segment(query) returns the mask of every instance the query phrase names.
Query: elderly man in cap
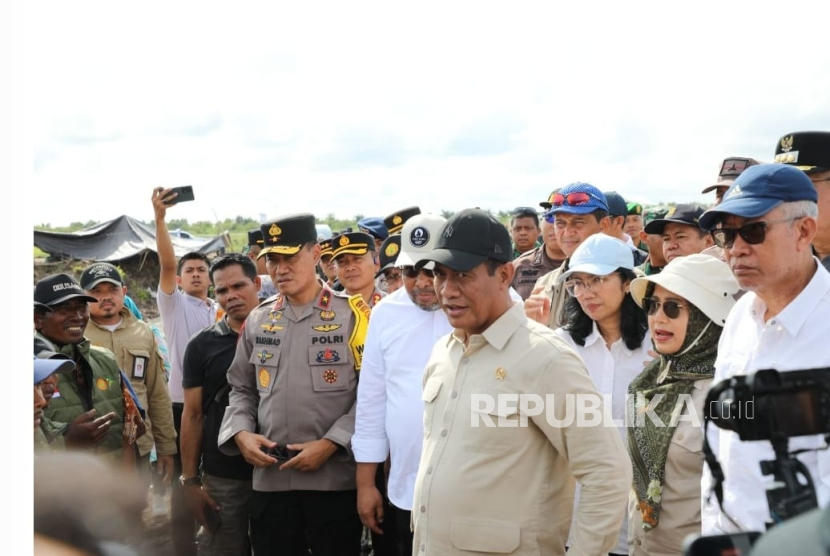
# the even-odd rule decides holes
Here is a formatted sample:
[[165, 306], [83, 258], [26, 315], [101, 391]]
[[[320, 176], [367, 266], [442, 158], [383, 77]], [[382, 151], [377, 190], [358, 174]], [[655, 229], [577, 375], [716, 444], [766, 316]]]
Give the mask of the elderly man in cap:
[[660, 235], [662, 239], [662, 252], [666, 262], [670, 262], [677, 257], [700, 253], [713, 245], [713, 240], [705, 230], [701, 229], [699, 221], [704, 209], [698, 205], [690, 204], [679, 204], [674, 207], [670, 208], [664, 217], [653, 220], [645, 226], [644, 231], [649, 235]]
[[[358, 508], [363, 523], [377, 535], [390, 530], [397, 534], [397, 553], [401, 556], [412, 554], [412, 536], [410, 524], [414, 483], [420, 459], [423, 429], [422, 375], [430, 352], [437, 339], [451, 330], [445, 314], [440, 310], [433, 283], [432, 264], [415, 271], [414, 266], [430, 254], [437, 240], [439, 230], [446, 220], [439, 216], [420, 214], [408, 219], [400, 235], [402, 249], [396, 261], [405, 286], [384, 299], [372, 312], [358, 391], [357, 414], [352, 446], [357, 463]], [[383, 502], [382, 489], [377, 486], [376, 477], [380, 470], [380, 476], [388, 456], [392, 458], [387, 492], [392, 512]]]
[[723, 196], [728, 188], [732, 185], [737, 177], [748, 167], [760, 164], [757, 160], [751, 158], [735, 157], [730, 157], [723, 160], [720, 167], [717, 181], [715, 184], [708, 186], [701, 191], [703, 195], [715, 190], [715, 203], [711, 206], [716, 206], [722, 202]]
[[163, 362], [155, 336], [149, 325], [137, 319], [124, 304], [127, 289], [117, 268], [110, 263], [100, 262], [88, 266], [81, 275], [80, 283], [85, 292], [98, 301], [90, 304], [90, 322], [86, 330], [86, 336], [93, 345], [112, 351], [121, 370], [126, 373], [141, 404], [146, 410], [147, 433], [137, 441], [140, 470], [149, 477], [150, 467], [150, 453], [155, 443], [158, 458], [157, 469], [167, 484], [171, 482], [174, 471], [174, 455], [177, 451], [171, 403], [165, 378]]
[[[761, 164], [746, 169], [726, 192], [722, 203], [706, 211], [700, 219], [701, 226], [709, 230], [716, 244], [722, 248], [726, 259], [741, 288], [747, 291], [726, 318], [715, 365], [715, 383], [739, 375], [748, 375], [760, 369], [775, 369], [782, 372], [830, 366], [830, 352], [826, 348], [830, 332], [830, 276], [813, 255], [811, 248], [817, 229], [817, 191], [809, 177], [799, 169], [781, 164]], [[760, 461], [776, 459], [771, 444], [763, 442], [741, 442], [736, 432], [709, 428], [709, 441], [724, 470], [723, 510], [708, 496], [712, 482], [708, 469], [702, 480], [704, 502], [702, 520], [704, 534], [763, 529], [769, 513], [764, 492], [774, 479], [761, 473]], [[830, 504], [830, 454], [826, 450], [812, 451], [824, 445], [824, 438], [806, 436], [790, 440], [789, 450], [808, 450], [798, 455], [814, 481], [820, 507]]]
[[[618, 433], [609, 426], [576, 426], [576, 420], [565, 421], [567, 396], [592, 396], [599, 405], [603, 404], [580, 358], [550, 330], [526, 317], [521, 304], [512, 302], [509, 291], [513, 273], [509, 235], [497, 220], [481, 209], [466, 209], [453, 216], [442, 228], [434, 251], [426, 260], [435, 262], [435, 291], [454, 331], [435, 345], [424, 373], [422, 398], [425, 403], [423, 452], [414, 491], [414, 550], [421, 554], [463, 555], [474, 552], [563, 555], [573, 511], [574, 477], [579, 477], [582, 490], [568, 555], [606, 554], [616, 542], [632, 478], [631, 465]], [[520, 411], [520, 394], [534, 393], [534, 412], [525, 401]]]
[[403, 285], [402, 276], [399, 268], [396, 267], [396, 262], [400, 252], [401, 244], [401, 234], [395, 234], [388, 237], [381, 246], [379, 259], [379, 269], [376, 275], [380, 289], [390, 295], [396, 291]]
[[375, 277], [379, 270], [379, 262], [374, 242], [371, 235], [360, 232], [352, 232], [338, 235], [332, 238], [332, 256], [337, 269], [338, 280], [344, 287], [344, 292], [349, 296], [360, 295], [372, 308], [385, 294], [376, 287]]
[[[566, 186], [552, 196], [551, 200], [552, 208], [543, 217], [554, 226], [557, 242], [566, 256], [570, 257], [579, 245], [586, 239], [596, 233], [605, 232], [610, 225], [609, 212], [604, 194], [594, 186], [580, 181]], [[525, 311], [527, 316], [553, 329], [560, 327], [564, 322], [564, 309], [567, 296], [566, 288], [556, 282], [559, 275], [568, 269], [567, 258], [560, 267], [540, 277], [530, 295], [525, 302]]]
[[[539, 277], [552, 271], [560, 266], [566, 257], [557, 241], [553, 222], [543, 218], [541, 226], [543, 244], [513, 259], [515, 270], [512, 286], [523, 300], [529, 297]], [[552, 207], [552, 199], [559, 189], [555, 189], [550, 195], [547, 202], [542, 202], [538, 204], [547, 211]]]
[[126, 406], [127, 401], [122, 390], [122, 377], [116, 360], [112, 352], [92, 345], [84, 335], [89, 319], [89, 302], [97, 303], [97, 299], [86, 294], [74, 278], [67, 274], [54, 274], [41, 279], [36, 285], [34, 293], [36, 304], [34, 311], [35, 338], [41, 340], [41, 345], [54, 347], [55, 351], [69, 357], [76, 365], [75, 373], [60, 375], [57, 386], [49, 405], [43, 414], [51, 421], [57, 423], [70, 423], [65, 430], [66, 443], [94, 449], [97, 453], [119, 460], [126, 451], [129, 461], [134, 461], [131, 444], [135, 441], [134, 431], [125, 429], [125, 420], [131, 417]]
[[359, 231], [370, 235], [373, 237], [375, 244], [375, 251], [379, 251], [380, 247], [383, 242], [389, 235], [387, 228], [382, 219], [378, 217], [367, 217], [359, 220], [357, 223]]
[[813, 246], [824, 267], [830, 272], [830, 131], [820, 131], [816, 132], [795, 132], [783, 136], [776, 145], [775, 162], [792, 165], [806, 172], [817, 190], [819, 214], [818, 219], [818, 228], [813, 242]]
[[219, 449], [228, 455], [241, 454], [254, 468], [251, 506], [251, 540], [254, 553], [302, 554], [308, 547], [316, 555], [358, 556], [362, 529], [356, 508], [355, 462], [351, 450], [358, 373], [360, 369], [370, 308], [360, 295], [349, 298], [336, 293], [318, 280], [315, 269], [321, 252], [312, 214], [297, 214], [282, 217], [262, 225], [265, 244], [263, 255], [280, 293], [251, 312], [242, 328], [234, 357], [226, 376], [231, 389], [218, 440]]

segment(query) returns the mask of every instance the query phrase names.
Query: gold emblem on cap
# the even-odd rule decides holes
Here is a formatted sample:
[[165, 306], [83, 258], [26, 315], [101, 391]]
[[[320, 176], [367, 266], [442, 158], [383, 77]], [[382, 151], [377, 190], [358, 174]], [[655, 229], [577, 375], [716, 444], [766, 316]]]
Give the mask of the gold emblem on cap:
[[780, 142], [781, 148], [783, 152], [789, 152], [793, 147], [794, 140], [793, 135], [789, 135], [791, 136], [786, 136], [782, 138]]
[[270, 374], [266, 368], [261, 368], [258, 376], [259, 382], [261, 387], [266, 388], [270, 381]]
[[506, 371], [504, 368], [500, 367], [496, 369], [495, 374], [497, 379], [501, 381], [505, 380], [506, 375]]
[[392, 220], [393, 224], [396, 225], [400, 224], [402, 221], [402, 217], [399, 215], [395, 215]]
[[274, 236], [278, 236], [282, 234], [282, 231], [280, 227], [275, 224], [277, 223], [273, 223], [269, 229], [269, 235]]
[[339, 245], [342, 246], [348, 245], [350, 242], [349, 238], [345, 236], [342, 236], [339, 240]]
[[390, 243], [385, 250], [385, 252], [386, 256], [391, 257], [397, 254], [399, 250], [399, 249], [398, 245], [394, 243]]

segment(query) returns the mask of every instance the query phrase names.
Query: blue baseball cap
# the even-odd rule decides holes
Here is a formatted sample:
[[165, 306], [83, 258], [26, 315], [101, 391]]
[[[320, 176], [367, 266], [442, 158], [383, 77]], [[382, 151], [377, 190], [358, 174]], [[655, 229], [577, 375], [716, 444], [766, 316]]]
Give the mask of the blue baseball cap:
[[358, 227], [361, 232], [369, 234], [378, 239], [383, 240], [387, 238], [389, 234], [386, 226], [381, 218], [377, 217], [366, 217], [357, 222]]
[[727, 190], [721, 203], [703, 213], [700, 219], [700, 227], [705, 230], [711, 230], [724, 215], [734, 215], [745, 218], [757, 218], [767, 213], [783, 203], [806, 200], [818, 202], [817, 190], [807, 174], [793, 166], [782, 164], [760, 164], [746, 169]]
[[[607, 201], [603, 193], [598, 189], [590, 184], [582, 182], [577, 182], [568, 185], [559, 190], [556, 196], [561, 195], [565, 198], [565, 202], [559, 206], [553, 205], [550, 210], [544, 216], [560, 213], [583, 214], [588, 214], [598, 210], [609, 211]], [[584, 204], [570, 204], [568, 201], [568, 196], [573, 193], [584, 193], [588, 195], [589, 199]]]
[[64, 355], [46, 351], [43, 351], [34, 357], [34, 384], [38, 384], [53, 374], [58, 372], [63, 373], [69, 372], [75, 368], [75, 363], [70, 359]]

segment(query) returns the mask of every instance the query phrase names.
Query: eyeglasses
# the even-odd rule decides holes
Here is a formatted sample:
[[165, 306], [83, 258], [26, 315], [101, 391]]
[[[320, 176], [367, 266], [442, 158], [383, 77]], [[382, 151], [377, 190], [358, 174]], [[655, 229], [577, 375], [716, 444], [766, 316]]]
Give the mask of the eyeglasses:
[[649, 316], [656, 314], [658, 309], [662, 306], [663, 312], [669, 319], [675, 319], [679, 317], [680, 313], [680, 309], [685, 307], [685, 306], [675, 301], [671, 301], [671, 300], [663, 302], [657, 300], [653, 298], [643, 298], [643, 308]]
[[566, 195], [557, 192], [553, 197], [552, 204], [555, 207], [560, 207], [564, 205], [573, 206], [581, 206], [590, 203], [591, 199], [595, 199], [601, 201], [599, 198], [589, 193], [583, 192], [573, 192]]
[[792, 221], [800, 217], [768, 221], [761, 221], [747, 224], [738, 228], [718, 228], [710, 231], [711, 236], [718, 247], [728, 249], [732, 249], [737, 234], [748, 244], [755, 245], [765, 242], [766, 228], [771, 224]]
[[425, 273], [429, 278], [433, 278], [434, 276], [433, 270], [422, 268], [420, 271], [415, 269], [413, 266], [405, 266], [401, 268], [401, 273], [404, 277], [409, 278], [414, 278], [418, 276], [420, 272]]
[[383, 276], [379, 281], [382, 286], [385, 287], [399, 283], [402, 279], [401, 274], [396, 272], [391, 272]]
[[601, 288], [604, 282], [608, 279], [610, 275], [605, 276], [595, 276], [586, 281], [579, 279], [568, 280], [565, 284], [566, 290], [571, 296], [578, 297], [582, 295], [586, 292], [594, 292]]

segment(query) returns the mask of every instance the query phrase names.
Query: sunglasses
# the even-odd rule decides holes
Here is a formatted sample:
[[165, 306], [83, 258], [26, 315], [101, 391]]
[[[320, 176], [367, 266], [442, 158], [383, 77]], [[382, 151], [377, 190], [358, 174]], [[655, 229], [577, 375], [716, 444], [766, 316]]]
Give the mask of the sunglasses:
[[564, 205], [573, 206], [580, 206], [585, 205], [591, 202], [591, 199], [602, 200], [595, 196], [585, 192], [573, 192], [566, 195], [559, 193], [554, 194], [552, 200], [552, 205], [555, 207], [560, 207]]
[[418, 276], [420, 272], [425, 273], [429, 278], [433, 278], [434, 276], [433, 270], [422, 268], [420, 271], [415, 269], [413, 266], [406, 266], [401, 268], [401, 273], [404, 277], [409, 278], [414, 278]]
[[733, 247], [737, 234], [749, 245], [756, 245], [764, 242], [766, 233], [766, 228], [771, 224], [792, 221], [797, 218], [789, 218], [769, 221], [761, 221], [747, 224], [738, 228], [718, 228], [710, 231], [711, 236], [718, 247], [728, 249]]
[[671, 319], [675, 319], [679, 317], [680, 313], [680, 309], [685, 306], [675, 301], [671, 301], [671, 300], [663, 302], [657, 300], [653, 298], [643, 298], [643, 308], [649, 316], [656, 314], [658, 309], [662, 306], [665, 316]]

